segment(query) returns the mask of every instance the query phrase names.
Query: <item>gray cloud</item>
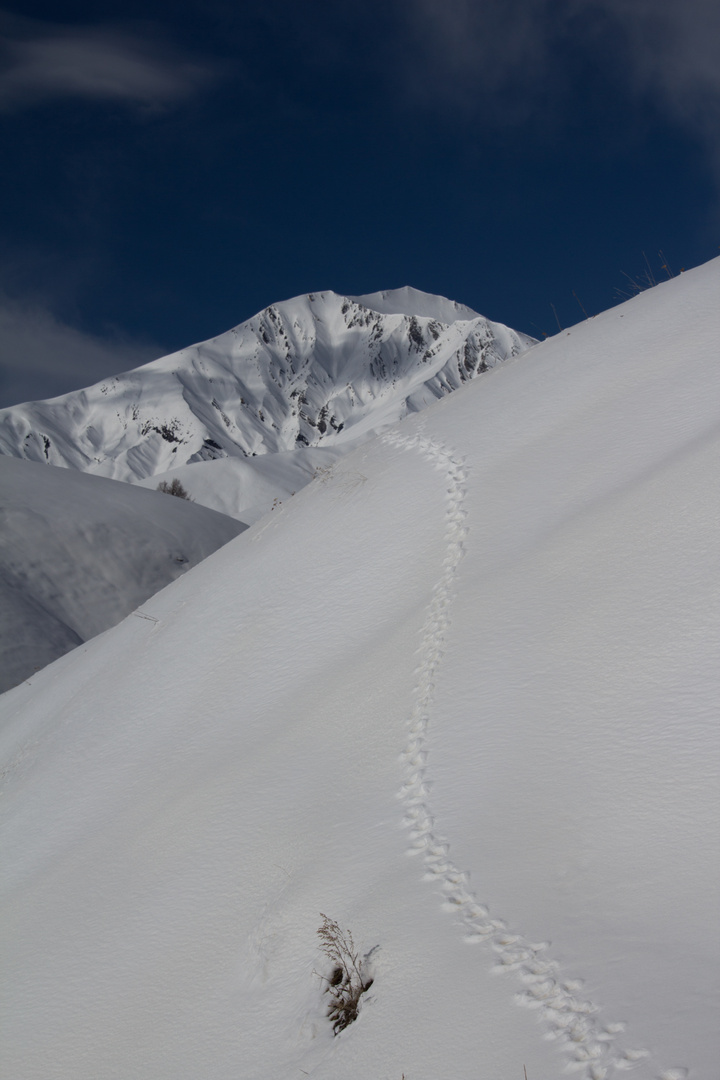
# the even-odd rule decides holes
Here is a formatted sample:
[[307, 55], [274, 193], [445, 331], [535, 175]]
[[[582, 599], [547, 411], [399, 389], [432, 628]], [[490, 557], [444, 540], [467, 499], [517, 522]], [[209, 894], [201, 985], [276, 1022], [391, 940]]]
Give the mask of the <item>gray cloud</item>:
[[473, 112], [496, 111], [498, 121], [504, 124], [541, 112], [548, 96], [572, 92], [572, 74], [567, 67], [568, 56], [583, 57], [612, 74], [630, 99], [648, 103], [701, 136], [712, 151], [717, 150], [717, 127], [720, 116], [720, 8], [716, 0], [396, 0], [412, 46], [403, 73], [412, 95], [430, 98]]
[[38, 303], [16, 301], [0, 294], [0, 407], [35, 399], [55, 396], [143, 364], [162, 354], [166, 350], [147, 342], [140, 342], [115, 334], [102, 337], [73, 328], [55, 317], [47, 308]]
[[618, 0], [604, 0], [603, 5], [624, 34], [628, 65], [627, 78], [636, 91], [650, 95], [677, 119], [701, 132], [718, 149], [718, 122], [720, 115], [720, 7], [715, 0], [633, 0], [632, 4]]
[[119, 28], [65, 27], [51, 23], [19, 18], [0, 12], [0, 108], [5, 111], [15, 111], [48, 99], [63, 97], [118, 101], [148, 107], [163, 106], [190, 95], [210, 77], [205, 65], [178, 56], [151, 38], [129, 33]]
[[[403, 75], [412, 95], [428, 104], [434, 101], [442, 107], [449, 104], [463, 114], [481, 113], [487, 121], [495, 118], [504, 125], [523, 120], [541, 107], [540, 95], [556, 83], [560, 73], [554, 70], [552, 60], [556, 41], [561, 34], [566, 17], [552, 0], [398, 0], [412, 50], [406, 54]], [[559, 10], [550, 18], [550, 7]]]

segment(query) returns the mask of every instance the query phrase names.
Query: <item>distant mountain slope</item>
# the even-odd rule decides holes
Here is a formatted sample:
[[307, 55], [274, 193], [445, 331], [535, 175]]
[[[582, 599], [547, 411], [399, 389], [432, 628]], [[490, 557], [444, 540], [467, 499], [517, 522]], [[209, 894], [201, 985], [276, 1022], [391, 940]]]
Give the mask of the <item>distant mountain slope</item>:
[[80, 643], [116, 624], [145, 600], [245, 529], [242, 523], [174, 497], [103, 479], [0, 456], [0, 692], [10, 688]]
[[0, 453], [134, 482], [194, 463], [223, 458], [245, 458], [321, 446], [345, 446], [434, 401], [532, 344], [532, 339], [486, 319], [456, 303], [408, 288], [354, 299], [327, 292], [298, 297], [270, 307], [229, 332], [80, 391], [47, 401], [24, 404], [0, 411]]
[[351, 448], [352, 444], [343, 446], [331, 443], [315, 447], [304, 447], [294, 451], [260, 455], [253, 457], [230, 457], [192, 463], [138, 482], [142, 486], [155, 489], [159, 479], [170, 482], [177, 477], [197, 502], [251, 525], [259, 518], [296, 493], [315, 477], [325, 475], [333, 464]]

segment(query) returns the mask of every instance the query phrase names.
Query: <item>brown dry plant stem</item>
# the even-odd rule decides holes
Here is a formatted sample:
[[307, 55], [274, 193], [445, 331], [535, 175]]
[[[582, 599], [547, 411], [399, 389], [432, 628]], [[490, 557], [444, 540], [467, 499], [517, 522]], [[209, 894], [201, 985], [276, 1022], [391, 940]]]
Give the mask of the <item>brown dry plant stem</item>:
[[584, 315], [586, 320], [590, 319], [589, 318], [588, 314], [585, 308], [577, 294], [573, 288], [572, 293], [581, 309]]
[[333, 1033], [337, 1035], [357, 1018], [361, 996], [369, 989], [373, 981], [364, 970], [364, 964], [355, 946], [351, 932], [342, 930], [336, 921], [321, 913], [322, 923], [317, 932], [320, 942], [319, 948], [332, 965], [331, 976], [320, 976], [327, 984], [325, 991], [330, 997], [328, 1015], [333, 1027]]
[[[625, 288], [615, 290], [616, 298], [622, 301], [632, 298], [640, 293], [656, 286], [658, 281], [644, 250], [642, 254], [646, 269], [634, 277], [623, 271], [621, 272], [627, 283]], [[657, 254], [662, 270], [664, 270], [668, 279], [674, 277], [669, 261], [661, 249]]]

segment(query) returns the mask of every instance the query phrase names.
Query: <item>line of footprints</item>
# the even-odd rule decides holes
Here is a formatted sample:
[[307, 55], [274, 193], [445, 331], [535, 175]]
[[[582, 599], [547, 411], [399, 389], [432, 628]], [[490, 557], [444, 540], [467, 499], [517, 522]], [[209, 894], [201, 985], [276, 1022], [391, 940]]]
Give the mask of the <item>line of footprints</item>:
[[[445, 556], [423, 627], [413, 706], [408, 726], [408, 741], [402, 756], [406, 776], [398, 795], [404, 805], [404, 822], [409, 829], [410, 851], [423, 859], [427, 878], [440, 886], [444, 895], [443, 908], [457, 916], [469, 943], [485, 943], [496, 955], [495, 969], [515, 973], [522, 987], [515, 996], [518, 1003], [540, 1011], [552, 1037], [559, 1040], [570, 1059], [567, 1066], [584, 1080], [607, 1080], [615, 1070], [628, 1071], [650, 1056], [648, 1050], [620, 1050], [613, 1045], [626, 1026], [621, 1023], [600, 1023], [598, 1007], [580, 996], [582, 982], [562, 979], [558, 963], [547, 955], [548, 942], [531, 943], [519, 933], [511, 932], [503, 920], [494, 918], [470, 891], [469, 876], [452, 862], [448, 841], [436, 835], [429, 802], [426, 737], [431, 717], [436, 673], [444, 655], [450, 622], [449, 614], [458, 566], [463, 556], [468, 533], [467, 512], [464, 507], [467, 476], [465, 464], [452, 450], [421, 434], [407, 437], [391, 431], [382, 437], [386, 445], [417, 453], [446, 475]], [[685, 1080], [686, 1069], [673, 1069], [663, 1073], [659, 1080]]]

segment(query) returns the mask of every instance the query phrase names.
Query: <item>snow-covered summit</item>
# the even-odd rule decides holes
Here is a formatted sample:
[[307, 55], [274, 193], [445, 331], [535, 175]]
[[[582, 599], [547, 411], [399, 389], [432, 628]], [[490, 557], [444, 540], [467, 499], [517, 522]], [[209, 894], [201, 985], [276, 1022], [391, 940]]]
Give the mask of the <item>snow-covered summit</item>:
[[473, 320], [481, 317], [479, 313], [468, 307], [441, 296], [426, 293], [408, 286], [397, 289], [350, 297], [348, 299], [377, 312], [387, 314], [400, 314], [430, 318], [449, 325], [457, 321]]
[[526, 349], [533, 340], [442, 298], [404, 289], [353, 300], [330, 292], [301, 296], [269, 307], [226, 333], [87, 388], [47, 401], [22, 404], [0, 412], [0, 453], [133, 482], [164, 474], [186, 465], [224, 458], [244, 459], [323, 446], [346, 446], [433, 402], [483, 372]]

